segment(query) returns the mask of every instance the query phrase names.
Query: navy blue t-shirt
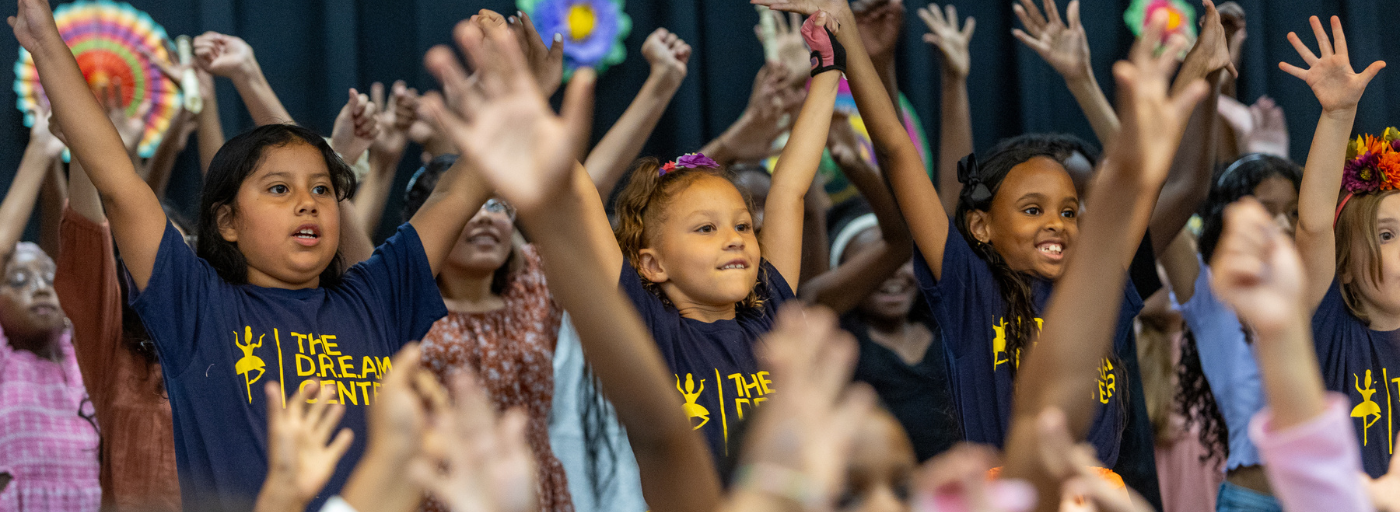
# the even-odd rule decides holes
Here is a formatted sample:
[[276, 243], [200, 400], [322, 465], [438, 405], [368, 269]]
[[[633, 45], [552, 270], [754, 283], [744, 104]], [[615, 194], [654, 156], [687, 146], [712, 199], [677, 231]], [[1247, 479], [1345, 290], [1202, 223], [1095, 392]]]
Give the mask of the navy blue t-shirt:
[[858, 313], [852, 312], [841, 317], [841, 326], [856, 338], [859, 348], [859, 355], [852, 380], [869, 383], [889, 411], [902, 425], [912, 444], [918, 461], [923, 462], [949, 449], [963, 438], [949, 392], [945, 353], [937, 326], [931, 321], [916, 320], [926, 325], [933, 333], [933, 339], [920, 361], [911, 365], [891, 349], [875, 341], [870, 334], [870, 327]]
[[167, 225], [149, 282], [142, 292], [132, 291], [129, 300], [142, 319], [157, 348], [172, 411], [178, 472], [184, 504], [210, 510], [249, 510], [267, 474], [265, 383], [277, 381], [285, 398], [316, 378], [347, 408], [341, 426], [353, 429], [356, 438], [330, 481], [309, 507], [313, 510], [338, 493], [363, 452], [366, 437], [365, 408], [376, 400], [380, 379], [391, 370], [390, 357], [406, 343], [424, 335], [435, 321], [447, 313], [416, 230], [406, 223], [370, 259], [349, 269], [336, 286], [293, 290], [234, 285], [222, 280], [206, 261], [196, 256], [173, 226]]
[[1362, 442], [1361, 452], [1364, 471], [1374, 479], [1387, 473], [1391, 458], [1396, 449], [1395, 436], [1400, 430], [1400, 421], [1396, 421], [1395, 413], [1400, 413], [1400, 330], [1387, 332], [1371, 330], [1348, 311], [1343, 299], [1339, 281], [1334, 280], [1312, 319], [1317, 358], [1328, 390], [1346, 395], [1353, 406], [1350, 413], [1355, 429], [1356, 439]]
[[[945, 243], [941, 280], [935, 279], [921, 252], [916, 248], [913, 259], [916, 277], [940, 328], [948, 362], [950, 387], [968, 441], [1002, 447], [1009, 427], [1014, 387], [1010, 370], [1012, 364], [1019, 364], [1019, 354], [1008, 354], [1005, 348], [1007, 327], [1017, 320], [1005, 318], [1006, 304], [991, 268], [973, 252], [959, 232], [951, 230]], [[1103, 357], [1097, 376], [1098, 388], [1092, 397], [1099, 405], [1086, 440], [1097, 448], [1097, 455], [1106, 467], [1114, 467], [1117, 462], [1128, 412], [1124, 401], [1128, 383], [1117, 381], [1126, 369], [1115, 367], [1136, 356], [1130, 337], [1133, 331], [1133, 320], [1142, 307], [1142, 301], [1132, 283], [1127, 281], [1112, 347], [1119, 363]], [[1043, 311], [1052, 290], [1052, 284], [1042, 279], [1031, 278], [1033, 302], [1037, 314]], [[1043, 319], [1035, 318], [1038, 327]]]
[[771, 330], [779, 307], [795, 294], [776, 268], [762, 259], [755, 292], [762, 301], [761, 308], [738, 308], [735, 319], [710, 323], [682, 317], [677, 310], [643, 287], [641, 278], [629, 262], [624, 261], [620, 277], [620, 288], [631, 299], [673, 374], [678, 401], [695, 429], [703, 433], [715, 458], [716, 466], [723, 472], [729, 457], [739, 453], [739, 424], [775, 390], [769, 372], [760, 370], [755, 354], [755, 347], [760, 338]]

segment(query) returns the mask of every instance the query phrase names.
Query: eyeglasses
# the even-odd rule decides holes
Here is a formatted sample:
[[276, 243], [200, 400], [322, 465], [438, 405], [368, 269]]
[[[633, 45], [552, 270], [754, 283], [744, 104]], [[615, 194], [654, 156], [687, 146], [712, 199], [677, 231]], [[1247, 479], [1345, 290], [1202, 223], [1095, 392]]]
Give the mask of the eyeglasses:
[[33, 291], [47, 287], [52, 287], [54, 282], [54, 276], [53, 272], [37, 273], [24, 270], [19, 270], [8, 275], [5, 281], [5, 286], [18, 290]]
[[491, 198], [482, 205], [481, 210], [488, 213], [503, 214], [507, 215], [512, 221], [516, 219], [516, 210], [508, 203], [503, 200], [495, 198]]

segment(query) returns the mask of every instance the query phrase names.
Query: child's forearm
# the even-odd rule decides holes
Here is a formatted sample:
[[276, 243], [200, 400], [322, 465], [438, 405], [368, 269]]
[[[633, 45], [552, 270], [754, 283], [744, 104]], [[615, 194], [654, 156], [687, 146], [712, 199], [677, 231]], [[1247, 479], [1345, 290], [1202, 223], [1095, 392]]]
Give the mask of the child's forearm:
[[1308, 421], [1323, 413], [1326, 406], [1325, 391], [1311, 333], [1310, 313], [1300, 306], [1290, 325], [1277, 329], [1258, 329], [1260, 340], [1254, 344], [1264, 387], [1273, 415], [1273, 427], [1279, 430]]
[[[954, 75], [945, 71], [943, 75], [938, 181], [938, 189], [945, 212], [951, 217], [956, 211], [961, 187], [957, 179], [957, 167], [960, 160], [974, 151], [969, 95], [965, 76]], [[897, 97], [891, 96], [892, 101]]]
[[584, 164], [602, 198], [607, 199], [630, 164], [638, 156], [683, 81], [669, 70], [654, 70], [628, 108], [588, 155]]
[[52, 159], [46, 167], [48, 171], [40, 191], [39, 201], [40, 217], [40, 231], [38, 244], [46, 253], [56, 257], [59, 249], [60, 231], [60, 223], [64, 206], [67, 201], [68, 185], [59, 159]]
[[1219, 126], [1217, 111], [1219, 95], [1219, 76], [1224, 71], [1216, 71], [1208, 81], [1216, 86], [1198, 105], [1192, 115], [1172, 163], [1172, 168], [1164, 185], [1151, 219], [1149, 232], [1155, 255], [1160, 256], [1165, 253], [1172, 242], [1206, 198], [1210, 189], [1210, 183], [1215, 167]]
[[19, 167], [0, 207], [0, 252], [7, 254], [20, 238], [32, 215], [39, 191], [45, 180], [49, 171], [50, 160], [44, 153], [44, 148], [35, 143], [31, 143], [26, 148]]
[[254, 61], [244, 72], [233, 78], [233, 82], [252, 118], [257, 126], [285, 123], [295, 123], [294, 119], [283, 106], [280, 100], [263, 73], [259, 65]]
[[75, 160], [69, 164], [69, 208], [94, 223], [101, 224], [106, 222], [106, 217], [103, 210], [99, 194], [79, 162]]
[[1299, 193], [1298, 220], [1295, 236], [1308, 280], [1306, 296], [1311, 310], [1320, 303], [1336, 273], [1334, 217], [1338, 203], [1338, 192], [1341, 187], [1348, 140], [1357, 110], [1353, 107], [1337, 112], [1324, 112], [1319, 119], [1306, 164]]
[[790, 137], [773, 172], [771, 188], [765, 205], [764, 227], [760, 236], [767, 250], [764, 256], [789, 284], [799, 283], [802, 257], [802, 232], [805, 196], [814, 179], [822, 157], [829, 132], [840, 73], [829, 71], [818, 75], [811, 80], [807, 98], [798, 116]]
[[[185, 133], [176, 123], [172, 123], [148, 163], [146, 181], [158, 198], [164, 198], [179, 151], [185, 142], [177, 139]], [[182, 111], [178, 111], [174, 119], [178, 120], [185, 119], [186, 114]]]
[[1076, 76], [1065, 76], [1067, 86], [1089, 122], [1101, 146], [1107, 147], [1115, 141], [1120, 128], [1120, 123], [1111, 103], [1103, 92], [1091, 69], [1082, 75]]

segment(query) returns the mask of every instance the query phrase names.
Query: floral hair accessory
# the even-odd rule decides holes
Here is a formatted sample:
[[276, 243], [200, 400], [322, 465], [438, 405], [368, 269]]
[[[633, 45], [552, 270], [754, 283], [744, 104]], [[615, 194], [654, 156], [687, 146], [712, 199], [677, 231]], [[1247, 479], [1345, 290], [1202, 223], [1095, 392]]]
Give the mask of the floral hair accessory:
[[1334, 225], [1348, 201], [1355, 195], [1400, 189], [1400, 130], [1393, 127], [1386, 129], [1380, 138], [1369, 135], [1359, 136], [1348, 144], [1347, 160], [1344, 166], [1342, 189], [1348, 193], [1340, 202], [1334, 217]]
[[699, 168], [717, 168], [721, 166], [718, 163], [706, 156], [700, 153], [691, 153], [682, 156], [674, 161], [668, 162], [661, 167], [660, 172], [662, 176], [678, 168], [694, 169]]

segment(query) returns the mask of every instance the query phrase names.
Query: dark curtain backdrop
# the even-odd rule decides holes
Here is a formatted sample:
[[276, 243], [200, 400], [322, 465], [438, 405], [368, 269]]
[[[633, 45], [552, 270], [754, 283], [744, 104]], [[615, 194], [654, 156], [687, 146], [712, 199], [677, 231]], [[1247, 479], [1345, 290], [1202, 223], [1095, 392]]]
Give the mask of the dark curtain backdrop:
[[[481, 8], [514, 11], [511, 0], [130, 0], [148, 13], [172, 35], [219, 31], [244, 37], [253, 47], [268, 78], [292, 115], [301, 123], [327, 134], [350, 86], [367, 90], [371, 82], [404, 79], [422, 91], [436, 86], [421, 64], [422, 55], [432, 45], [446, 43], [453, 24]], [[755, 71], [762, 65], [761, 47], [752, 34], [758, 15], [745, 0], [628, 0], [625, 8], [635, 23], [627, 42], [628, 60], [604, 74], [599, 81], [594, 136], [595, 140], [618, 118], [648, 74], [647, 65], [636, 51], [647, 34], [658, 25], [669, 28], [695, 46], [688, 78], [643, 153], [667, 158], [696, 149], [728, 126], [742, 112]], [[1279, 60], [1302, 64], [1284, 36], [1296, 30], [1312, 45], [1307, 15], [1340, 15], [1348, 32], [1354, 65], [1359, 69], [1380, 58], [1400, 65], [1400, 38], [1394, 37], [1397, 4], [1392, 0], [1239, 0], [1247, 12], [1248, 36], [1241, 73], [1240, 98], [1248, 103], [1267, 93], [1287, 110], [1294, 159], [1303, 160], [1320, 110], [1306, 85], [1277, 69]], [[985, 150], [999, 139], [1029, 131], [1064, 131], [1093, 140], [1091, 129], [1056, 72], [1011, 37], [1010, 30], [1017, 25], [1009, 0], [956, 0], [960, 15], [977, 17], [970, 88], [976, 147]], [[928, 0], [905, 0], [909, 8], [898, 56], [900, 87], [912, 101], [936, 147], [938, 128], [939, 66], [935, 50], [919, 40], [925, 31], [914, 11]], [[1093, 49], [1096, 74], [1111, 98], [1114, 93], [1110, 68], [1133, 41], [1121, 17], [1131, 0], [1083, 0], [1082, 13]], [[1400, 119], [1400, 70], [1390, 68], [1372, 83], [1360, 108], [1356, 130], [1375, 133]], [[7, 87], [0, 99], [0, 178], [8, 185], [28, 139], [11, 90]], [[169, 200], [193, 215], [200, 183], [193, 142], [175, 170]], [[230, 136], [252, 126], [231, 84], [220, 79], [218, 96], [225, 132]], [[381, 238], [397, 224], [400, 193], [390, 199]], [[399, 174], [399, 191], [416, 165], [418, 149], [411, 146]], [[17, 56], [17, 43], [9, 33], [0, 38], [0, 55]]]

